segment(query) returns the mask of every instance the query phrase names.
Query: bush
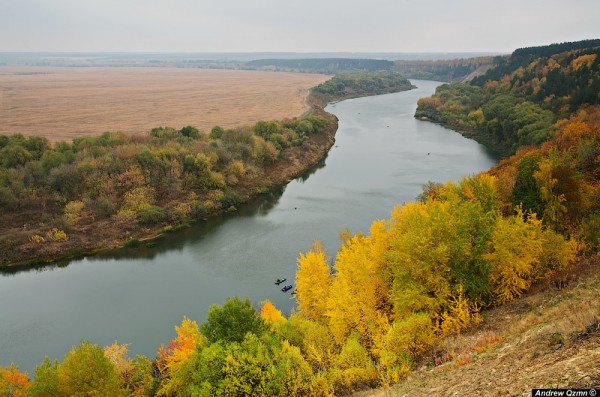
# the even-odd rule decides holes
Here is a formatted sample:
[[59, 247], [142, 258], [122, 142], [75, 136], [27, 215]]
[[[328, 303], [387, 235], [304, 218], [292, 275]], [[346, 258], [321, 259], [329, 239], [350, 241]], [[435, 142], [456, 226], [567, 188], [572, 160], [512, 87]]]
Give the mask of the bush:
[[76, 201], [71, 201], [67, 203], [64, 209], [64, 215], [65, 225], [72, 226], [77, 223], [81, 215], [81, 211], [82, 211], [84, 207], [84, 203], [78, 200]]
[[141, 210], [138, 214], [138, 219], [139, 223], [147, 225], [154, 225], [162, 222], [166, 220], [167, 214], [159, 206], [151, 205]]
[[228, 189], [225, 193], [219, 200], [222, 209], [228, 209], [233, 206], [238, 206], [240, 202], [241, 201], [239, 196], [232, 190]]
[[46, 234], [46, 238], [52, 241], [59, 242], [63, 242], [68, 240], [68, 235], [62, 230], [60, 230], [56, 228], [51, 228]]

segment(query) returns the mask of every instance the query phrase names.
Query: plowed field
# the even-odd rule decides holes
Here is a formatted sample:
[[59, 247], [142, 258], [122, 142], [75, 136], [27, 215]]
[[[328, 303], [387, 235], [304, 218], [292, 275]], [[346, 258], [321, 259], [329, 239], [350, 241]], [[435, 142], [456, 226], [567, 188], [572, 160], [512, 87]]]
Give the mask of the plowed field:
[[168, 126], [179, 128], [190, 124], [204, 131], [208, 131], [215, 125], [230, 127], [248, 124], [264, 119], [279, 119], [301, 115], [307, 108], [304, 102], [310, 88], [327, 80], [329, 75], [249, 71], [170, 68], [70, 68], [36, 67], [1, 67], [0, 72], [0, 134], [10, 135], [16, 133], [45, 136], [51, 141], [70, 140], [76, 137], [99, 134], [106, 131], [145, 132], [156, 126]]

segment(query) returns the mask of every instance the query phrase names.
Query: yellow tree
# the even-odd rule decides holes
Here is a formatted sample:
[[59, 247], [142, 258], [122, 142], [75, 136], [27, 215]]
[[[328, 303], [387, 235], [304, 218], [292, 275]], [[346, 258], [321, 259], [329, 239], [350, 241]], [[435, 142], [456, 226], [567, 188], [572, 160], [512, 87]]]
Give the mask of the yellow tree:
[[315, 242], [311, 250], [305, 254], [300, 254], [298, 261], [298, 269], [296, 275], [296, 297], [300, 311], [309, 319], [317, 321], [325, 319], [327, 310], [327, 300], [330, 290], [331, 278], [330, 269], [327, 263], [327, 257], [321, 243]]
[[280, 322], [285, 322], [285, 318], [282, 314], [280, 310], [279, 310], [267, 299], [263, 304], [260, 313], [260, 317], [264, 320], [266, 324], [271, 325], [276, 325], [282, 323]]
[[119, 376], [115, 368], [109, 359], [105, 355], [103, 349], [97, 345], [93, 345], [89, 342], [83, 341], [80, 345], [69, 352], [65, 357], [63, 363], [58, 366], [58, 395], [65, 396], [118, 396], [122, 395], [122, 390], [120, 386]]
[[104, 352], [106, 357], [110, 360], [121, 377], [122, 384], [126, 386], [130, 384], [131, 379], [133, 371], [133, 367], [131, 359], [127, 356], [128, 348], [128, 344], [124, 344], [120, 345], [115, 341], [114, 343], [108, 346], [104, 347]]
[[392, 222], [390, 232], [390, 249], [387, 255], [393, 284], [390, 296], [394, 306], [395, 319], [399, 320], [414, 313], [423, 311], [431, 313], [438, 312], [445, 301], [451, 294], [450, 276], [452, 270], [449, 263], [452, 253], [450, 242], [450, 237], [455, 235], [455, 220], [450, 214], [456, 210], [449, 202], [433, 201], [425, 203], [410, 203], [395, 209], [392, 214]]
[[557, 187], [558, 179], [553, 177], [552, 172], [555, 162], [548, 158], [542, 160], [539, 164], [539, 170], [535, 171], [533, 175], [538, 185], [541, 199], [545, 202], [545, 207], [543, 215], [543, 219], [556, 230], [560, 230], [564, 224], [564, 218], [568, 208], [563, 204], [566, 200], [565, 195], [557, 192]]
[[542, 251], [542, 243], [538, 237], [535, 229], [541, 226], [537, 223], [534, 223], [535, 215], [530, 216], [531, 221], [525, 221], [522, 213], [519, 208], [517, 215], [509, 218], [499, 219], [495, 226], [489, 245], [488, 251], [484, 254], [484, 258], [491, 264], [490, 280], [493, 296], [493, 303], [502, 304], [512, 300], [521, 295], [523, 291], [528, 289], [532, 281], [532, 277], [539, 262], [539, 258]]
[[157, 353], [158, 357], [157, 364], [158, 369], [164, 377], [157, 395], [162, 396], [166, 396], [179, 395], [182, 385], [182, 380], [176, 376], [179, 371], [196, 350], [197, 345], [202, 344], [200, 332], [196, 322], [184, 316], [181, 326], [175, 326], [177, 337], [169, 343], [166, 348], [162, 346], [158, 349]]
[[381, 349], [380, 358], [378, 366], [380, 380], [385, 385], [396, 383], [408, 374], [416, 359], [432, 346], [436, 339], [434, 331], [435, 327], [430, 316], [425, 313], [417, 313], [410, 315], [399, 321], [394, 322], [391, 326], [386, 329], [386, 333], [381, 343]]
[[386, 225], [384, 221], [376, 221], [371, 227], [371, 236], [358, 235], [348, 239], [337, 255], [335, 266], [336, 273], [331, 286], [332, 293], [328, 296], [327, 307], [327, 315], [330, 329], [337, 343], [342, 345], [352, 330], [357, 331], [364, 346], [370, 351], [375, 341], [387, 326], [391, 311], [386, 284], [383, 278], [383, 270], [386, 265], [384, 255], [387, 250], [387, 242]]

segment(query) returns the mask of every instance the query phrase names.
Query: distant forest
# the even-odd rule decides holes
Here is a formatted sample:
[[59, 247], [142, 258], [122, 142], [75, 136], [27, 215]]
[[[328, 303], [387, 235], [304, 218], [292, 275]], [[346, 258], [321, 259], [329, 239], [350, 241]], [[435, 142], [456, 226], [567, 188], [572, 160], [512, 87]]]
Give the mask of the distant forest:
[[315, 59], [266, 59], [250, 61], [246, 63], [246, 67], [271, 70], [300, 71], [323, 73], [336, 73], [350, 71], [366, 71], [370, 72], [377, 71], [389, 71], [394, 67], [394, 63], [391, 61], [371, 59], [355, 59], [333, 58]]
[[600, 105], [600, 40], [587, 40], [583, 42], [555, 44], [549, 46], [518, 49], [509, 57], [496, 59], [496, 66], [481, 76], [473, 79], [470, 84], [441, 85], [433, 97], [420, 99], [416, 116], [438, 122], [475, 138], [486, 144], [492, 149], [502, 154], [513, 154], [519, 148], [529, 145], [540, 145], [553, 137], [556, 131], [555, 122], [560, 118], [567, 117], [583, 106]]
[[396, 60], [394, 69], [398, 72], [409, 78], [441, 81], [448, 82], [461, 82], [468, 78], [469, 76], [478, 72], [484, 72], [492, 66], [494, 62], [494, 57], [488, 56], [484, 57], [467, 58], [444, 60]]
[[415, 88], [407, 79], [398, 73], [386, 71], [368, 73], [366, 72], [342, 73], [337, 75], [326, 82], [321, 84], [313, 89], [313, 94], [324, 104], [333, 100], [340, 100], [353, 97], [377, 95], [407, 90]]

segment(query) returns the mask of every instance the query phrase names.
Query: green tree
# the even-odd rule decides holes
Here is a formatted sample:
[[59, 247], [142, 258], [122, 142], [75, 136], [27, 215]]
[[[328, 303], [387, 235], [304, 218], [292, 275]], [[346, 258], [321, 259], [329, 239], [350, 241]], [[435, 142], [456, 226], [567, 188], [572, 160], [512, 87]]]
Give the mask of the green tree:
[[35, 375], [29, 393], [31, 397], [50, 397], [59, 396], [58, 389], [59, 385], [58, 368], [58, 361], [51, 362], [47, 355], [44, 362], [35, 368]]
[[259, 316], [257, 312], [251, 304], [248, 298], [242, 300], [237, 297], [232, 298], [228, 298], [223, 306], [217, 305], [213, 305], [208, 312], [207, 321], [201, 325], [200, 329], [202, 334], [212, 343], [219, 341], [230, 342], [241, 342], [248, 331], [255, 334], [261, 334], [265, 328], [263, 320]]
[[100, 396], [113, 397], [122, 396], [123, 392], [120, 387], [119, 374], [110, 361], [105, 355], [103, 349], [99, 346], [83, 340], [80, 345], [69, 352], [66, 356], [62, 364], [58, 365], [58, 393], [62, 396]]

